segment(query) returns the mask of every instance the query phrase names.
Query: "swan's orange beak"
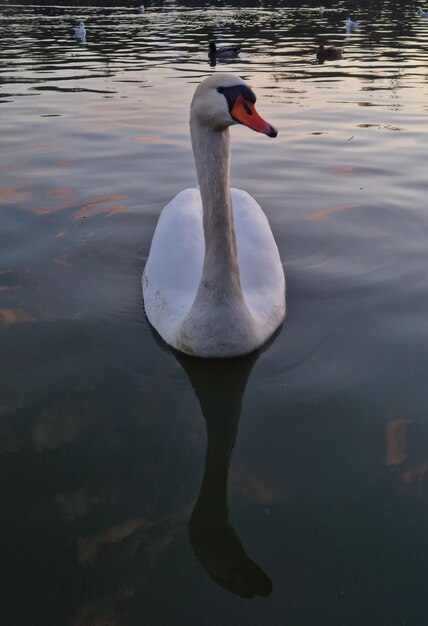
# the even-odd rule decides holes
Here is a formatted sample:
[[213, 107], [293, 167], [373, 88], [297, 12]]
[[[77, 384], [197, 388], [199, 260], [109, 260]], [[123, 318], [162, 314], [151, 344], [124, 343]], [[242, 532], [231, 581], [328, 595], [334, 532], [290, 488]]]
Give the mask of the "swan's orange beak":
[[258, 132], [265, 134], [270, 137], [277, 137], [278, 131], [261, 117], [257, 112], [253, 103], [245, 99], [241, 93], [237, 98], [231, 110], [232, 117], [238, 122]]

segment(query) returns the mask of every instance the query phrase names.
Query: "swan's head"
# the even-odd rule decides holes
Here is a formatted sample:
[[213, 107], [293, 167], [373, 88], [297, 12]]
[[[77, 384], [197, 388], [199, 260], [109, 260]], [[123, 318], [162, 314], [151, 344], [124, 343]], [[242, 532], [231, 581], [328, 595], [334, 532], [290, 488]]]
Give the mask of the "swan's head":
[[200, 125], [210, 127], [214, 130], [222, 131], [232, 125], [241, 124], [271, 137], [277, 137], [277, 130], [262, 118], [255, 109], [256, 96], [249, 86], [238, 76], [226, 73], [215, 73], [200, 84], [195, 91], [191, 105], [191, 120], [197, 120]]

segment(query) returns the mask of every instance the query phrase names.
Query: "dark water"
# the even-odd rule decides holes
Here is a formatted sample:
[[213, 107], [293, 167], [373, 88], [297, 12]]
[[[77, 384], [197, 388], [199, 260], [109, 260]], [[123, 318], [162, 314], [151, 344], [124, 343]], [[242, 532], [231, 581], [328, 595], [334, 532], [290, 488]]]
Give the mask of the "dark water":
[[[428, 622], [428, 477], [428, 222], [427, 207], [428, 21], [417, 17], [414, 3], [330, 3], [322, 16], [316, 6], [254, 5], [249, 8], [148, 3], [144, 14], [135, 6], [41, 6], [0, 3], [0, 338], [1, 624], [5, 626], [233, 626], [425, 626]], [[197, 82], [218, 69], [243, 75], [257, 91], [259, 112], [280, 130], [274, 142], [243, 128], [233, 128], [233, 185], [247, 189], [263, 206], [277, 241], [287, 278], [287, 316], [283, 328], [262, 352], [229, 362], [203, 362], [176, 356], [157, 339], [143, 315], [140, 279], [159, 211], [175, 193], [196, 183], [187, 127], [189, 101]], [[210, 38], [242, 44], [241, 57], [211, 68], [206, 51]], [[343, 60], [320, 65], [314, 62], [319, 42], [346, 46]], [[87, 27], [86, 45], [73, 38], [72, 25], [83, 18]], [[343, 24], [348, 14], [362, 22], [358, 32], [346, 35]]]

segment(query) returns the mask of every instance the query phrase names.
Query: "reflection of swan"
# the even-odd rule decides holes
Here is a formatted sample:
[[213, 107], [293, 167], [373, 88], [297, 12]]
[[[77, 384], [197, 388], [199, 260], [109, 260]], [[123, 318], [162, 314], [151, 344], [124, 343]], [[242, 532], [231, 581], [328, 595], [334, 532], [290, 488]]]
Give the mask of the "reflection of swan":
[[255, 352], [239, 359], [209, 360], [200, 361], [181, 354], [176, 356], [190, 378], [200, 403], [206, 421], [207, 437], [207, 446], [204, 472], [199, 494], [194, 506], [189, 523], [189, 535], [191, 544], [197, 558], [213, 580], [229, 591], [242, 597], [251, 598], [256, 595], [267, 596], [273, 590], [271, 581], [258, 565], [248, 557], [235, 530], [230, 523], [227, 499], [227, 485], [230, 460], [236, 437], [243, 396], [248, 377], [260, 353]]
[[74, 29], [75, 36], [79, 38], [84, 39], [86, 36], [86, 31], [83, 20], [79, 24], [79, 25], [73, 27]]
[[178, 194], [163, 210], [154, 235], [143, 277], [144, 302], [148, 319], [167, 343], [185, 353], [203, 357], [231, 357], [248, 353], [262, 345], [282, 323], [285, 313], [285, 280], [277, 247], [265, 215], [254, 199], [242, 190], [229, 189], [229, 126], [239, 123], [274, 138], [278, 132], [259, 116], [254, 107], [256, 96], [243, 80], [232, 74], [217, 73], [203, 81], [196, 90], [191, 105], [190, 123], [192, 143], [200, 189], [187, 189]]
[[357, 21], [352, 21], [349, 16], [346, 20], [345, 25], [346, 31], [349, 32], [353, 30], [356, 30], [359, 26], [359, 22]]
[[342, 58], [343, 48], [335, 47], [332, 46], [326, 47], [320, 43], [316, 56], [318, 61], [322, 62], [326, 60], [336, 60]]
[[240, 46], [224, 46], [218, 47], [212, 40], [209, 44], [209, 54], [211, 57], [215, 57], [220, 59], [225, 58], [231, 58], [237, 56], [240, 52], [241, 49]]

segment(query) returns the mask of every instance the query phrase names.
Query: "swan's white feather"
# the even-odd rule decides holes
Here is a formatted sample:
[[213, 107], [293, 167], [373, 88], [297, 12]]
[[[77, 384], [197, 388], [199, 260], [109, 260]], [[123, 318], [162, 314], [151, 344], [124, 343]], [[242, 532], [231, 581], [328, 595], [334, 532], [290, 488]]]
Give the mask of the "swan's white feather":
[[[149, 257], [143, 274], [143, 285], [145, 308], [148, 319], [165, 341], [176, 348], [179, 330], [194, 301], [202, 273], [205, 249], [202, 216], [202, 205], [199, 190], [190, 188], [181, 192], [166, 205], [162, 211], [153, 237]], [[285, 287], [284, 274], [277, 247], [267, 219], [257, 202], [245, 190], [231, 189], [241, 284], [246, 303], [256, 322], [265, 329], [263, 342], [269, 337], [283, 319], [285, 311], [284, 295]]]

